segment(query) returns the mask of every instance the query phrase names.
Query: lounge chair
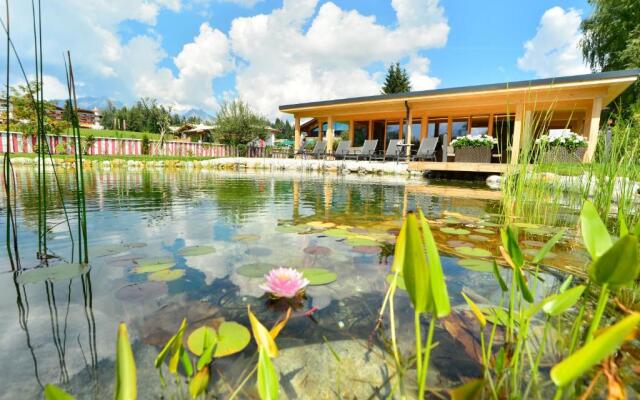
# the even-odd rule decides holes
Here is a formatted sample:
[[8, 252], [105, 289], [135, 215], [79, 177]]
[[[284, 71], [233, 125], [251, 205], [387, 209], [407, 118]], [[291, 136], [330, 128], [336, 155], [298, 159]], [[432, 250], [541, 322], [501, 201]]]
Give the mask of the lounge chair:
[[311, 152], [306, 154], [311, 156], [317, 159], [324, 158], [326, 154], [327, 142], [325, 141], [317, 141], [312, 151]]
[[357, 153], [347, 155], [347, 158], [355, 158], [356, 160], [365, 159], [371, 160], [375, 153], [377, 147], [378, 139], [372, 140], [366, 140], [362, 146]]
[[344, 159], [349, 155], [350, 143], [349, 141], [345, 140], [339, 142], [337, 147], [333, 155], [335, 159]]
[[425, 138], [421, 140], [420, 145], [416, 154], [413, 158], [413, 160], [436, 160], [435, 150], [438, 143], [438, 137], [431, 137], [429, 138]]
[[399, 146], [399, 144], [402, 144], [402, 140], [395, 139], [391, 139], [387, 145], [387, 149], [385, 153], [375, 157], [372, 159], [384, 161], [389, 160], [389, 159], [399, 161], [401, 154], [402, 150]]

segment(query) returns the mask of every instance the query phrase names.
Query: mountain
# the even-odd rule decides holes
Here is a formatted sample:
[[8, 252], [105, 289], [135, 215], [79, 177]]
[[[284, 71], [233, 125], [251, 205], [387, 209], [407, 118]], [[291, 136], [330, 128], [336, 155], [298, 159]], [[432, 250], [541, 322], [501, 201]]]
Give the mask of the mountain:
[[202, 120], [203, 121], [210, 121], [210, 122], [215, 120], [214, 116], [201, 109], [197, 109], [193, 108], [181, 113], [182, 118], [183, 117], [188, 118], [192, 117], [196, 117]]
[[[109, 100], [117, 108], [124, 106], [124, 103], [117, 100], [111, 100], [106, 97], [101, 97], [88, 96], [84, 97], [77, 98], [78, 108], [84, 109], [93, 110], [94, 108], [103, 109], [107, 107]], [[52, 100], [57, 106], [62, 107], [64, 106], [66, 99]]]

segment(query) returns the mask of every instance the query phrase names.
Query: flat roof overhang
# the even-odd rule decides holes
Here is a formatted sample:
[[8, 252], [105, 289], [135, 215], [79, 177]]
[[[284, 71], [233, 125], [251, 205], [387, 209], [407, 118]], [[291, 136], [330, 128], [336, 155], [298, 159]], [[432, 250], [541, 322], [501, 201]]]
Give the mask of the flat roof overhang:
[[585, 109], [589, 107], [593, 99], [599, 97], [603, 98], [603, 105], [607, 105], [639, 78], [640, 69], [615, 71], [590, 74], [513, 82], [440, 89], [385, 95], [368, 96], [286, 105], [279, 106], [280, 111], [293, 114], [299, 117], [315, 117], [349, 115], [362, 115], [378, 113], [404, 113], [408, 104], [414, 112], [430, 112], [437, 113], [439, 109], [450, 111], [457, 109], [488, 109], [513, 105], [514, 113], [516, 104], [534, 104], [541, 107], [552, 105], [557, 108]]

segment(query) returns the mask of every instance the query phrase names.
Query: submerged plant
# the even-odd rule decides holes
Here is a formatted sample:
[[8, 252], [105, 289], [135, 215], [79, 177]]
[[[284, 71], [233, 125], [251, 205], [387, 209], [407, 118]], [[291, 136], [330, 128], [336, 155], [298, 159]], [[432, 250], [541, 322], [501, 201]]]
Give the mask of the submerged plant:
[[292, 268], [279, 267], [279, 268], [271, 270], [265, 277], [265, 283], [258, 286], [274, 298], [284, 298], [291, 299], [303, 296], [306, 286], [310, 284], [309, 280], [304, 277], [302, 273]]

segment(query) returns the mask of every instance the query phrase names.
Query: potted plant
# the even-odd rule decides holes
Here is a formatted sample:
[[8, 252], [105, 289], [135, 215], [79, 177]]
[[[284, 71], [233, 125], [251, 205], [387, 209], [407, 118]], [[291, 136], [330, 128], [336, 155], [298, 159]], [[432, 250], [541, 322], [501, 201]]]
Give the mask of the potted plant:
[[455, 150], [455, 162], [491, 163], [491, 153], [493, 146], [497, 143], [496, 139], [487, 135], [474, 136], [469, 135], [460, 137], [452, 140], [451, 144]]
[[574, 163], [582, 161], [587, 145], [585, 138], [581, 135], [565, 130], [552, 131], [547, 135], [542, 135], [540, 138], [536, 139], [536, 143], [539, 147], [541, 162], [546, 163]]

